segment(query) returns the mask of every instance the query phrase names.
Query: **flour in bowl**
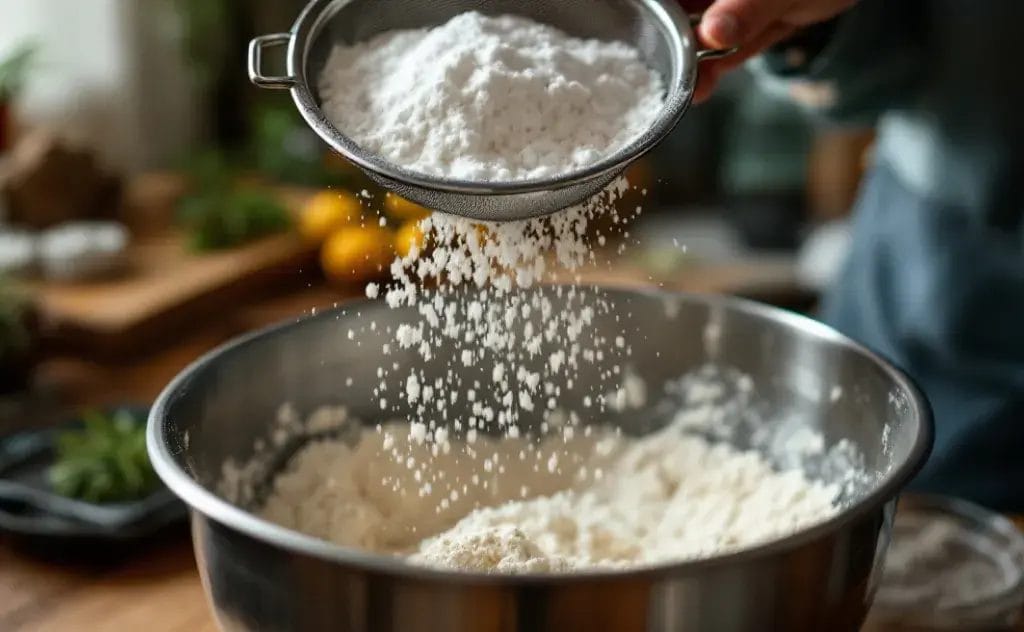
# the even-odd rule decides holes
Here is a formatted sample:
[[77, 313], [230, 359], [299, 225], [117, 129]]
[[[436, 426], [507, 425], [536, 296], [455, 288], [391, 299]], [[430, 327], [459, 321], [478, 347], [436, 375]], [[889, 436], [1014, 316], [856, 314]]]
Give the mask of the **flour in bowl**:
[[662, 78], [646, 66], [635, 49], [623, 43], [576, 39], [554, 28], [516, 16], [490, 16], [468, 11], [435, 28], [387, 32], [365, 42], [334, 48], [319, 79], [324, 111], [337, 128], [366, 150], [413, 171], [471, 181], [506, 181], [550, 177], [584, 168], [618, 151], [648, 129], [663, 109], [665, 91]]
[[[404, 423], [364, 430], [355, 446], [336, 440], [318, 441], [301, 450], [275, 482], [261, 515], [279, 524], [343, 545], [409, 557], [412, 562], [434, 567], [481, 572], [529, 573], [624, 568], [714, 556], [785, 536], [826, 519], [836, 512], [837, 487], [810, 480], [799, 470], [777, 471], [759, 454], [688, 434], [677, 422], [642, 438], [630, 438], [606, 429], [577, 433], [536, 443], [518, 438], [478, 438], [471, 443], [451, 441], [449, 450], [437, 451], [411, 437]], [[434, 482], [426, 491], [420, 483], [427, 476]]]

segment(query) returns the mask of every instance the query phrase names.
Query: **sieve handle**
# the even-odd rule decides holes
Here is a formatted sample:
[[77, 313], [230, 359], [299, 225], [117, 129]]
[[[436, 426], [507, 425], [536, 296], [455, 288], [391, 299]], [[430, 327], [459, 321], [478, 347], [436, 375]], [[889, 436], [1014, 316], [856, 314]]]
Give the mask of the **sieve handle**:
[[[718, 59], [731, 55], [739, 51], [739, 47], [735, 47], [727, 49], [701, 49], [697, 51], [696, 58], [698, 62], [702, 61]], [[699, 25], [703, 16], [703, 13], [694, 13], [689, 15], [690, 25], [695, 28]]]
[[262, 54], [264, 48], [281, 46], [290, 44], [292, 37], [291, 33], [276, 33], [256, 37], [250, 42], [248, 54], [248, 73], [251, 82], [261, 88], [282, 89], [289, 89], [295, 85], [296, 79], [290, 76], [267, 76], [262, 73]]

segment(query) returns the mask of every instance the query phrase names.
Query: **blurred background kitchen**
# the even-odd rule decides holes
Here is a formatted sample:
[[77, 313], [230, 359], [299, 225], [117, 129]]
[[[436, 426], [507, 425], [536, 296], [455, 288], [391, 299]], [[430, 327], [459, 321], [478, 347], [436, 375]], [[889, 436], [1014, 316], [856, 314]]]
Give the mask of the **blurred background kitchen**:
[[[0, 502], [0, 629], [69, 629], [77, 617], [103, 617], [105, 629], [200, 629], [209, 625], [178, 505], [168, 502], [100, 520], [82, 514], [82, 504], [111, 499], [128, 504], [145, 498], [150, 483], [137, 442], [146, 407], [173, 376], [199, 355], [236, 335], [359, 295], [364, 282], [380, 274], [365, 257], [390, 257], [417, 237], [410, 223], [423, 211], [381, 192], [348, 164], [332, 156], [299, 119], [286, 92], [264, 92], [249, 85], [244, 69], [246, 43], [255, 34], [286, 30], [303, 4], [300, 0], [0, 0], [0, 434], [34, 438], [40, 428], [57, 428], [45, 443], [5, 443], [0, 452], [0, 478], [25, 483]], [[669, 139], [628, 174], [638, 191], [624, 203], [644, 206], [631, 246], [613, 268], [594, 271], [595, 278], [701, 291], [736, 293], [807, 311], [843, 256], [845, 218], [870, 154], [872, 130], [820, 127], [788, 103], [763, 94], [749, 77], [737, 75], [712, 101], [692, 110]], [[89, 467], [106, 468], [107, 485], [87, 485]], [[145, 605], [167, 607], [156, 623]], [[48, 491], [81, 503], [66, 507]], [[83, 569], [76, 564], [84, 552], [90, 563]], [[90, 458], [116, 463], [94, 467]], [[90, 418], [83, 431], [73, 420]]]
[[[307, 293], [309, 305], [328, 295], [344, 296], [363, 279], [348, 278], [340, 268], [320, 275], [314, 246], [297, 235], [307, 197], [322, 189], [375, 193], [362, 207], [369, 216], [386, 209], [380, 192], [340, 159], [335, 159], [300, 121], [286, 93], [265, 93], [250, 86], [243, 70], [246, 43], [254, 33], [285, 30], [302, 4], [297, 1], [165, 0], [149, 3], [4, 0], [0, 5], [0, 143], [5, 161], [0, 175], [0, 268], [6, 276], [3, 347], [32, 345], [34, 349], [4, 355], [49, 376], [51, 359], [70, 357], [107, 361], [181, 344], [189, 333], [243, 310], [272, 294]], [[871, 131], [817, 127], [788, 102], [767, 96], [747, 77], [737, 76], [712, 102], [692, 110], [669, 140], [630, 173], [633, 183], [649, 191], [629, 264], [643, 267], [654, 282], [708, 284], [809, 305], [815, 289], [829, 278], [840, 245], [814, 249], [821, 237], [839, 237], [833, 224], [846, 215], [869, 153]], [[25, 376], [9, 366], [5, 386], [25, 387]], [[388, 226], [398, 232], [402, 220], [393, 213]], [[16, 300], [14, 280], [27, 292]], [[261, 249], [260, 241], [280, 245]]]

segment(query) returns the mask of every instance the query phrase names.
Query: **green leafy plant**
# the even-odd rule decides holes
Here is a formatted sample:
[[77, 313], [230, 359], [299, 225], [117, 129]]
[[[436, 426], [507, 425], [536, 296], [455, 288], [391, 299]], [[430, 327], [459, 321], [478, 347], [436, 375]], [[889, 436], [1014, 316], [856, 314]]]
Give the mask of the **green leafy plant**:
[[252, 167], [261, 173], [280, 182], [317, 187], [341, 185], [347, 179], [344, 175], [332, 171], [325, 166], [323, 145], [304, 122], [289, 101], [281, 104], [264, 104], [255, 108], [251, 121], [251, 135], [248, 154], [253, 162]]
[[231, 4], [222, 0], [174, 0], [182, 25], [184, 54], [191, 67], [198, 85], [208, 89], [223, 73], [227, 56], [228, 29], [231, 17]]
[[[229, 82], [240, 76], [233, 64], [232, 52], [240, 40], [253, 36], [249, 21], [238, 18], [252, 14], [252, 7], [243, 0], [172, 0], [182, 28], [182, 54], [197, 87], [212, 99], [208, 107], [219, 110], [215, 117], [218, 122], [226, 116], [231, 118], [231, 133], [224, 141], [232, 143], [230, 162], [237, 167], [252, 170], [269, 179], [280, 183], [314, 187], [345, 184], [350, 177], [344, 171], [331, 168], [325, 161], [326, 149], [288, 100], [281, 99], [279, 95], [265, 95], [254, 89], [237, 99], [240, 87]], [[225, 109], [224, 104], [215, 102], [222, 91], [237, 100]], [[237, 123], [244, 123], [244, 129], [236, 129]]]
[[7, 361], [25, 352], [31, 344], [31, 335], [28, 325], [28, 302], [24, 294], [15, 289], [10, 282], [0, 276], [0, 363]]
[[98, 503], [136, 500], [149, 494], [156, 488], [158, 480], [148, 458], [145, 442], [145, 423], [127, 411], [118, 411], [110, 416], [90, 411], [83, 416], [84, 425], [82, 429], [61, 433], [56, 440], [57, 459], [49, 471], [49, 479], [54, 490], [61, 495]]
[[24, 85], [36, 54], [36, 47], [31, 44], [23, 44], [17, 48], [5, 58], [0, 61], [0, 101], [10, 100], [20, 92]]
[[203, 252], [234, 247], [258, 238], [287, 230], [291, 225], [291, 218], [287, 210], [272, 196], [250, 185], [241, 184], [222, 153], [215, 151], [200, 153], [194, 158], [190, 169], [193, 192], [183, 197], [178, 206], [178, 221], [191, 232], [190, 246], [194, 251]]
[[194, 250], [202, 252], [235, 247], [260, 237], [286, 230], [291, 224], [288, 214], [274, 199], [258, 191], [241, 189], [242, 190], [209, 191], [190, 196], [183, 200], [179, 209], [181, 220], [192, 232], [190, 245]]

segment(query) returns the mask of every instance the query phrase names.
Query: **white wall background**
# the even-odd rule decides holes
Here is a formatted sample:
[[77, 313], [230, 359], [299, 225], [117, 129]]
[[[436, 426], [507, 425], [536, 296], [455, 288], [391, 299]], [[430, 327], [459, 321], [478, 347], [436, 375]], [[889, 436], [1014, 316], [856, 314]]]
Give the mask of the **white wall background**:
[[40, 48], [36, 65], [17, 108], [20, 124], [53, 126], [67, 136], [95, 147], [110, 166], [130, 172], [162, 166], [178, 158], [199, 130], [196, 103], [178, 47], [179, 33], [178, 22], [170, 0], [0, 0], [0, 56], [27, 39], [36, 42]]

